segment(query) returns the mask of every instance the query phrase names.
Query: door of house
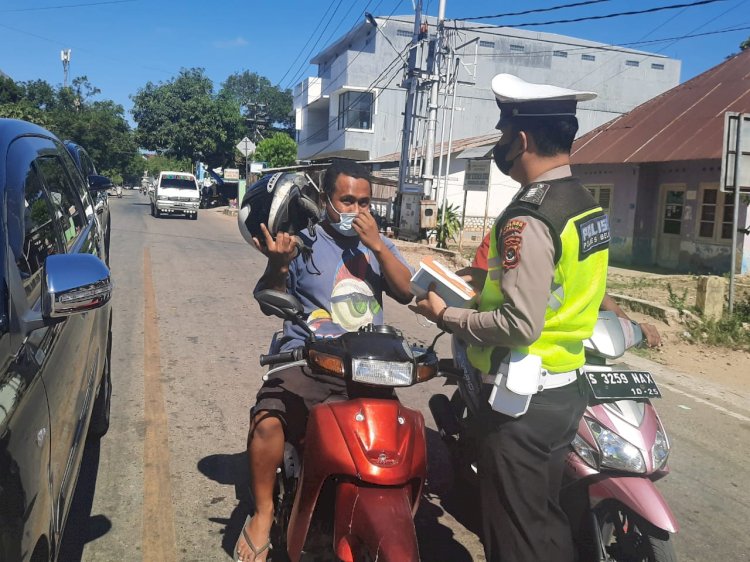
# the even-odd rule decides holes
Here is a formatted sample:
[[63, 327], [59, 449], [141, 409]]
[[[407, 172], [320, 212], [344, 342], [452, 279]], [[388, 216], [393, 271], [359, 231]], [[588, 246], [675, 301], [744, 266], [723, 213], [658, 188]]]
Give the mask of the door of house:
[[683, 228], [683, 223], [685, 216], [686, 190], [684, 185], [667, 184], [662, 186], [660, 197], [660, 219], [657, 248], [657, 265], [673, 269], [678, 264]]

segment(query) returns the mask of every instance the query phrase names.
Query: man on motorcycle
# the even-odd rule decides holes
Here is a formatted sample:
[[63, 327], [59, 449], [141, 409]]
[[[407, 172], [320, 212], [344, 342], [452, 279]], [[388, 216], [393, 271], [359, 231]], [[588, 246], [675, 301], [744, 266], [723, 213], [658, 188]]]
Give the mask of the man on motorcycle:
[[488, 268], [477, 311], [450, 307], [432, 290], [412, 308], [468, 343], [468, 359], [477, 370], [487, 375], [482, 399], [492, 401], [478, 421], [480, 438], [478, 463], [485, 553], [488, 562], [573, 562], [574, 552], [569, 524], [558, 502], [565, 456], [588, 400], [579, 374], [584, 362], [583, 341], [591, 335], [605, 290], [610, 227], [605, 214], [582, 184], [570, 175], [570, 151], [578, 126], [575, 114], [577, 102], [593, 99], [596, 94], [528, 83], [507, 73], [495, 77], [491, 85], [502, 115], [497, 127], [504, 133], [492, 152], [498, 168], [524, 186], [491, 228]]
[[[321, 228], [303, 230], [298, 238], [280, 230], [274, 238], [265, 224], [261, 225], [262, 237], [253, 238], [254, 246], [268, 258], [267, 267], [254, 290], [273, 289], [293, 293], [303, 305], [309, 326], [320, 336], [335, 336], [370, 323], [383, 324], [383, 290], [404, 305], [411, 301], [410, 283], [411, 271], [391, 241], [380, 235], [377, 224], [370, 212], [371, 186], [367, 170], [357, 163], [346, 160], [334, 160], [323, 179], [325, 215]], [[346, 388], [342, 379], [310, 371], [306, 366], [295, 365], [271, 374], [258, 393], [255, 406], [251, 409], [251, 423], [248, 438], [248, 450], [253, 494], [256, 510], [253, 517], [248, 517], [236, 547], [236, 558], [245, 561], [266, 560], [274, 509], [273, 496], [277, 468], [282, 464], [285, 440], [298, 445], [304, 435], [308, 413], [313, 406], [326, 401], [346, 399]], [[286, 322], [279, 350], [285, 351], [303, 345], [306, 335], [299, 327]], [[298, 250], [300, 241], [313, 252]]]

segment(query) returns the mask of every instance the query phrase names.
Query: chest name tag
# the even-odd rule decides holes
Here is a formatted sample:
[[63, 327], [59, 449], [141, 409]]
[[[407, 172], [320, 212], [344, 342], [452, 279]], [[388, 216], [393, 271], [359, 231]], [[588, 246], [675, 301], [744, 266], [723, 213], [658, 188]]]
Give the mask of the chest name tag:
[[579, 259], [583, 260], [589, 255], [598, 251], [606, 249], [609, 245], [610, 239], [610, 231], [608, 215], [605, 214], [583, 219], [576, 221], [580, 242], [579, 253]]

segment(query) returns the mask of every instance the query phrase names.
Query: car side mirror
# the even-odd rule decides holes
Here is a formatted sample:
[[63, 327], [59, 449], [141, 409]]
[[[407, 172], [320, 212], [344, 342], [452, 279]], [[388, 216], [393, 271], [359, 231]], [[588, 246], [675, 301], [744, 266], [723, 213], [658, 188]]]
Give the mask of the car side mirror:
[[108, 177], [96, 175], [88, 175], [88, 187], [89, 191], [94, 192], [104, 191], [113, 187], [113, 183]]
[[28, 334], [35, 330], [55, 324], [76, 313], [82, 313], [105, 306], [111, 299], [113, 287], [109, 270], [102, 260], [92, 254], [62, 254], [48, 256], [45, 261], [42, 283], [41, 311], [31, 311], [22, 318], [23, 331]]

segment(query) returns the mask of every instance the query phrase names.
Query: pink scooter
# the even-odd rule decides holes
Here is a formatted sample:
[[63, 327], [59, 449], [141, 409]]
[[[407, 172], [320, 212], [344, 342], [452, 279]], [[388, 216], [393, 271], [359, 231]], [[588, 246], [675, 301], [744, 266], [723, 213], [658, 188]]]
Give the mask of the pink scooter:
[[[669, 441], [662, 424], [650, 400], [661, 396], [651, 374], [610, 363], [623, 355], [625, 350], [641, 342], [642, 334], [638, 325], [620, 319], [610, 312], [601, 312], [594, 333], [585, 343], [586, 355], [585, 375], [591, 390], [591, 397], [568, 456], [561, 495], [561, 504], [569, 519], [581, 562], [676, 562], [677, 558], [670, 538], [680, 527], [665, 500], [653, 483], [668, 474]], [[470, 484], [476, 481], [476, 445], [470, 429], [473, 416], [482, 399], [471, 388], [481, 387], [481, 377], [468, 365], [463, 344], [454, 337], [453, 344], [454, 362], [458, 369], [439, 372], [459, 386], [451, 399], [441, 393], [430, 398], [430, 408], [441, 435], [451, 452], [455, 475]]]

